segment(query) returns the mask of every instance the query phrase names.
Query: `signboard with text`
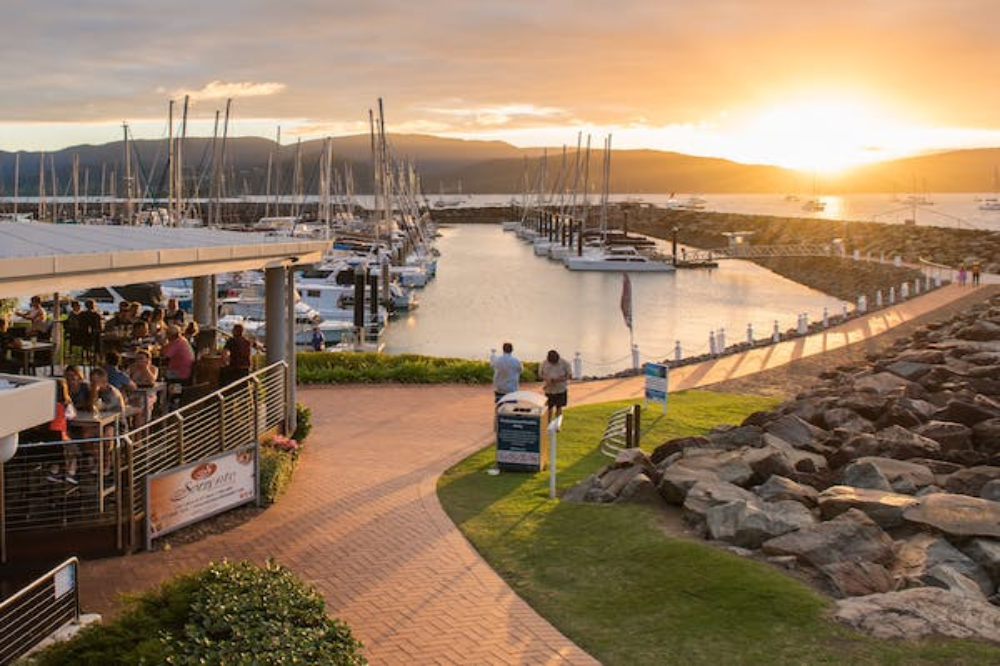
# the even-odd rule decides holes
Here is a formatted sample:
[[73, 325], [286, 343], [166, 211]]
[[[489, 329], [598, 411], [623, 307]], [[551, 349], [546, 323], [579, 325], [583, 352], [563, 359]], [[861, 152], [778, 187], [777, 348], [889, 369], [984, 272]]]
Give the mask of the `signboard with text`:
[[251, 445], [147, 477], [146, 507], [147, 511], [147, 549], [153, 539], [240, 505], [257, 500], [257, 445]]
[[662, 404], [664, 414], [666, 412], [668, 389], [668, 366], [664, 364], [646, 363], [644, 366], [645, 388], [645, 399], [648, 405], [650, 402]]
[[497, 419], [497, 437], [496, 460], [498, 467], [504, 470], [538, 472], [544, 467], [543, 453], [541, 443], [541, 416], [529, 415], [498, 414]]

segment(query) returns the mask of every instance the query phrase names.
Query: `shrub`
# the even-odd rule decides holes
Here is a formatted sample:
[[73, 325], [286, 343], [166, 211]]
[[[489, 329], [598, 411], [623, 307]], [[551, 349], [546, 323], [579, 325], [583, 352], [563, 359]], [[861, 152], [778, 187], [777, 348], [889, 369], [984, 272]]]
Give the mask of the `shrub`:
[[248, 562], [212, 564], [200, 571], [179, 576], [159, 588], [128, 600], [128, 608], [112, 624], [87, 627], [72, 640], [55, 645], [37, 656], [40, 666], [119, 664], [323, 664], [354, 666], [368, 663], [360, 653], [362, 646], [344, 622], [326, 616], [323, 596], [297, 579], [289, 570], [269, 561], [262, 568]]
[[[263, 441], [259, 449], [260, 479], [260, 497], [262, 506], [268, 506], [273, 503], [285, 492], [291, 481], [292, 475], [296, 467], [299, 447], [296, 443], [294, 447], [286, 443], [275, 445], [273, 439]], [[286, 442], [296, 442], [286, 438], [281, 438]]]
[[[404, 383], [454, 383], [489, 384], [492, 380], [492, 370], [488, 362], [453, 358], [443, 358], [410, 354], [343, 353], [303, 352], [297, 354], [297, 380], [306, 384], [399, 382]], [[527, 362], [522, 376], [522, 381], [535, 381], [537, 374], [538, 362]]]
[[296, 428], [292, 435], [293, 439], [304, 444], [306, 439], [310, 433], [312, 428], [311, 415], [311, 409], [300, 403], [296, 402]]

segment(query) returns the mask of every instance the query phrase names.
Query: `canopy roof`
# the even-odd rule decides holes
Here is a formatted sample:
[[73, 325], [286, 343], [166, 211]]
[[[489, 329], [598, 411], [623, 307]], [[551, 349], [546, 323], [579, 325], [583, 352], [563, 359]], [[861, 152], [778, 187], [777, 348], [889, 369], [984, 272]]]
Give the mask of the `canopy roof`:
[[31, 222], [0, 222], [0, 298], [71, 291], [95, 286], [116, 285], [266, 268], [297, 263], [302, 264], [318, 262], [331, 242], [204, 229], [58, 224]]

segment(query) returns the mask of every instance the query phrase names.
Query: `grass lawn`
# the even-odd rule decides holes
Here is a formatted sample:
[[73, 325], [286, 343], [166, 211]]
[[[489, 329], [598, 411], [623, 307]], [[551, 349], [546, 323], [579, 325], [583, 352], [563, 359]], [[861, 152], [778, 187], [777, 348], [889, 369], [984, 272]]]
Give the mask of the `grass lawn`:
[[[739, 557], [700, 542], [669, 537], [656, 525], [657, 511], [642, 506], [562, 503], [548, 499], [548, 473], [486, 475], [495, 462], [491, 446], [453, 467], [440, 479], [438, 493], [447, 512], [478, 550], [523, 598], [580, 646], [606, 665], [673, 664], [1000, 664], [999, 648], [967, 641], [890, 642], [873, 640], [848, 629], [827, 618], [830, 600], [769, 566]], [[658, 406], [644, 411], [642, 447], [648, 451], [669, 438], [702, 433], [716, 424], [740, 422], [749, 413], [775, 406], [775, 399], [690, 391], [672, 395], [668, 416], [661, 416]], [[609, 413], [630, 403], [619, 402], [569, 409], [559, 440], [559, 483], [560, 493], [608, 462], [596, 449]]]

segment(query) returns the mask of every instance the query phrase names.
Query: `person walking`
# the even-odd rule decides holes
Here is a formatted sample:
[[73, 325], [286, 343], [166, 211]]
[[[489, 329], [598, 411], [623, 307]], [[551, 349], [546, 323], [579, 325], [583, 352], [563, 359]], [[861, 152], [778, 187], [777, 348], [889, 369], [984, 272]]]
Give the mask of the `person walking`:
[[972, 286], [980, 286], [981, 270], [980, 261], [974, 261], [971, 268]]
[[522, 364], [513, 354], [513, 347], [511, 342], [504, 342], [502, 346], [502, 354], [494, 358], [491, 362], [493, 370], [493, 385], [495, 396], [495, 402], [499, 402], [504, 395], [518, 390], [520, 375], [522, 371]]
[[550, 350], [547, 354], [546, 360], [539, 366], [539, 376], [543, 383], [543, 390], [547, 398], [547, 419], [551, 420], [554, 411], [557, 418], [561, 416], [563, 408], [567, 405], [568, 393], [568, 382], [572, 374], [571, 366], [565, 359], [561, 358], [557, 350]]
[[964, 263], [960, 265], [957, 274], [957, 281], [960, 286], [965, 286], [967, 278], [967, 274], [965, 265]]

